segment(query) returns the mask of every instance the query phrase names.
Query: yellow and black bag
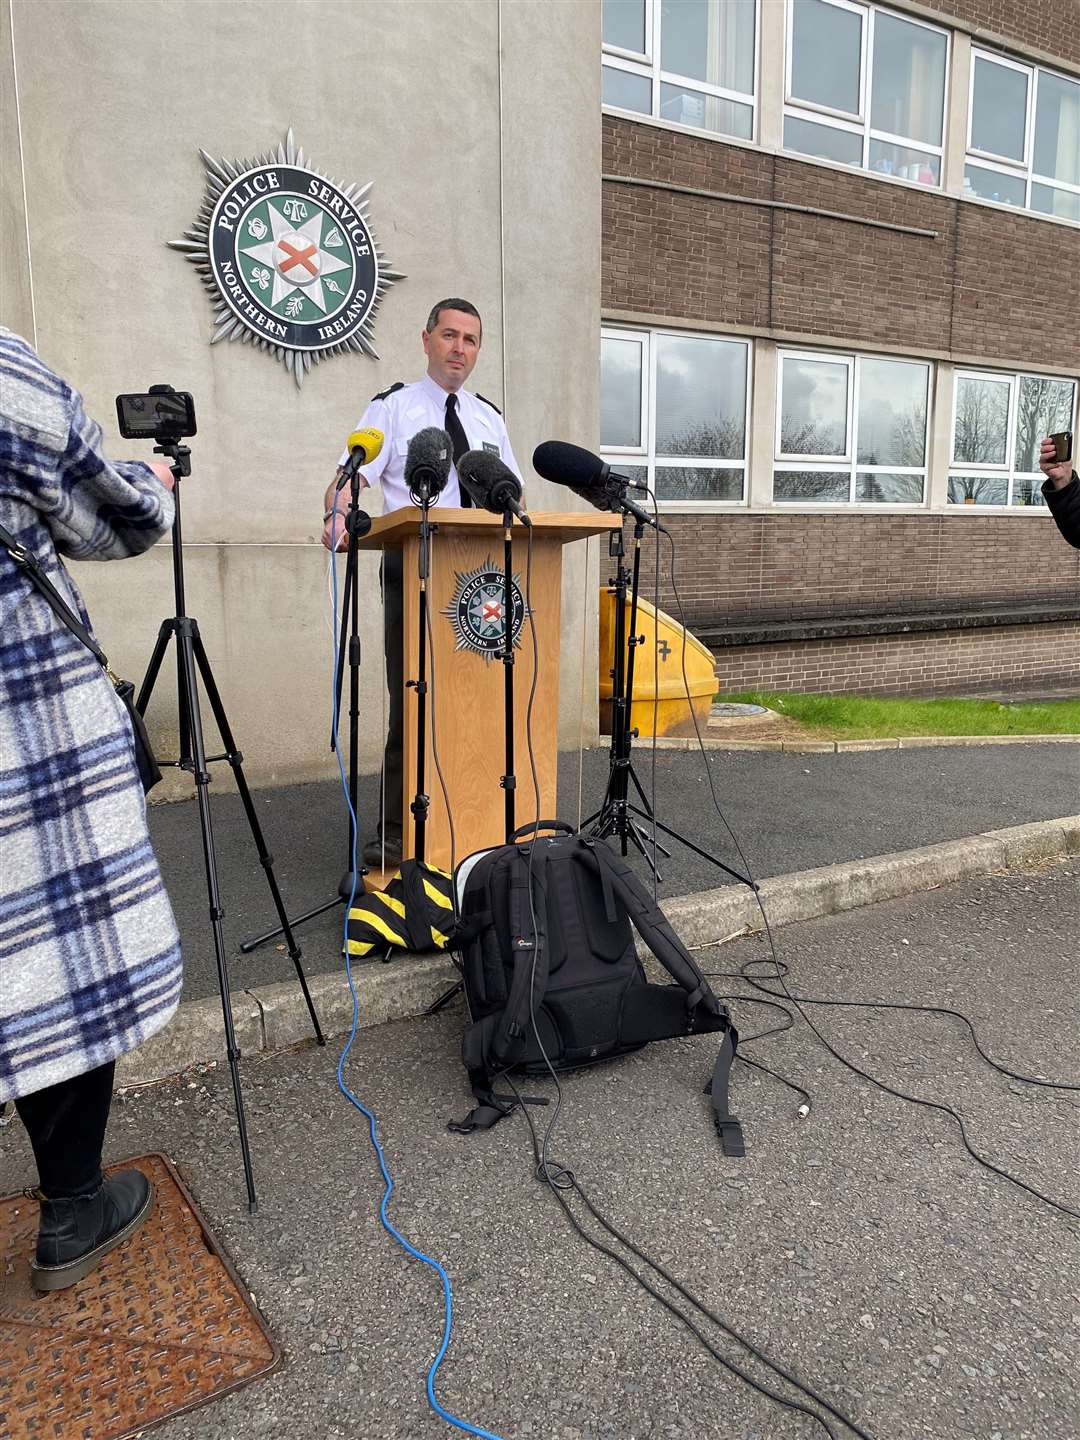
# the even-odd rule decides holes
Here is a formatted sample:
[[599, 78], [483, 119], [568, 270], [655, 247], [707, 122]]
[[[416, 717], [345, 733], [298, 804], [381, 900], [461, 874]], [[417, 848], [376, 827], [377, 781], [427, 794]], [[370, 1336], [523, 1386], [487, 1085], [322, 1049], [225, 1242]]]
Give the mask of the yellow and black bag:
[[451, 945], [455, 926], [452, 899], [452, 882], [450, 874], [424, 862], [409, 859], [404, 862], [385, 890], [367, 892], [357, 898], [348, 915], [348, 953], [355, 958], [375, 957], [389, 960], [395, 948], [418, 953], [445, 951]]

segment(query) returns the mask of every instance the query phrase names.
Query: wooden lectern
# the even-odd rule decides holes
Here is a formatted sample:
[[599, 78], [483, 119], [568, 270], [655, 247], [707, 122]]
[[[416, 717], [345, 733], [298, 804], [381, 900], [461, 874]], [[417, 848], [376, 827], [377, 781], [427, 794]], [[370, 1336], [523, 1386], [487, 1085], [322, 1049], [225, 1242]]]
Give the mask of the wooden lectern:
[[[454, 859], [458, 863], [473, 851], [505, 842], [504, 739], [503, 589], [504, 527], [500, 516], [479, 509], [435, 508], [430, 511], [428, 686], [425, 787], [430, 799], [424, 860], [445, 870], [451, 867], [451, 848], [448, 815], [433, 751], [434, 741], [454, 820]], [[562, 546], [621, 527], [620, 515], [588, 513], [534, 514], [530, 615], [526, 615], [527, 530], [515, 521], [512, 534], [514, 628], [517, 635], [514, 672], [516, 821], [519, 826], [535, 818], [536, 805], [525, 729], [535, 656], [539, 658], [531, 728], [543, 819], [556, 817], [556, 800]], [[403, 550], [404, 616], [405, 737], [403, 775], [403, 856], [415, 854], [414, 818], [409, 808], [416, 790], [418, 701], [412, 685], [418, 671], [420, 511], [409, 507], [377, 518], [359, 548]]]

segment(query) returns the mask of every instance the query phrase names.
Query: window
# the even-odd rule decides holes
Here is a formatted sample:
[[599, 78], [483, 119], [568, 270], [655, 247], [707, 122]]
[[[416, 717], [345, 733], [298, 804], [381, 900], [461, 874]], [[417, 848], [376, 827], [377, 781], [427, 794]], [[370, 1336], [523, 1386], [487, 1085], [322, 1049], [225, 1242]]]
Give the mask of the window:
[[783, 148], [926, 185], [940, 186], [942, 176], [944, 111], [949, 42], [948, 32], [874, 6], [854, 4], [847, 0], [789, 0]]
[[641, 331], [604, 328], [601, 339], [601, 448], [604, 459], [622, 473], [649, 483], [661, 504], [689, 509], [744, 502], [746, 491], [746, 464], [749, 394], [749, 342], [673, 331]]
[[781, 351], [773, 495], [776, 502], [851, 504], [923, 504], [926, 496], [927, 420], [930, 366], [926, 363], [858, 355]]
[[1039, 444], [1047, 434], [1074, 428], [1077, 386], [1073, 380], [1055, 377], [998, 373], [960, 372], [956, 374], [949, 490], [949, 503], [990, 506], [1045, 506], [1041, 491], [1043, 478], [1038, 466]]
[[972, 53], [971, 98], [964, 191], [970, 195], [1080, 223], [1080, 81], [975, 49]]
[[755, 136], [756, 0], [602, 0], [603, 49], [602, 104], [698, 129], [749, 140]]

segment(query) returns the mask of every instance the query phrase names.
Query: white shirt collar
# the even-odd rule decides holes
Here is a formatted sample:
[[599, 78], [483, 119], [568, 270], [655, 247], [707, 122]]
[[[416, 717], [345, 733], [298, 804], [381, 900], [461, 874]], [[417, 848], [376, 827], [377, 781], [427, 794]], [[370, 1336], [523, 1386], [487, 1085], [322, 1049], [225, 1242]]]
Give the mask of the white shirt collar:
[[[429, 399], [444, 411], [447, 397], [450, 392], [443, 389], [426, 371], [419, 383]], [[463, 390], [459, 389], [456, 393], [459, 402], [458, 407], [460, 412], [460, 398]]]

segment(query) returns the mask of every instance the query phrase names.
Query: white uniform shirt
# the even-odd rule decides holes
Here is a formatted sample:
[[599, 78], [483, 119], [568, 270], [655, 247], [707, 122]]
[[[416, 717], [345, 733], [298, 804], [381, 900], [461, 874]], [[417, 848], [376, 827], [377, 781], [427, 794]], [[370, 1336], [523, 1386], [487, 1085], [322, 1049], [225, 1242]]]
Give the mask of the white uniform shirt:
[[[420, 431], [429, 427], [445, 428], [447, 392], [425, 373], [424, 378], [371, 400], [355, 428], [375, 427], [384, 434], [384, 443], [378, 456], [359, 470], [362, 487], [381, 482], [385, 514], [412, 505], [404, 478], [405, 461], [410, 440]], [[457, 393], [457, 412], [471, 448], [496, 453], [520, 480], [520, 473], [502, 417], [493, 406], [460, 388]], [[432, 504], [454, 507], [461, 504], [456, 468], [452, 466], [447, 484]], [[346, 450], [338, 462], [342, 466], [349, 457]]]

